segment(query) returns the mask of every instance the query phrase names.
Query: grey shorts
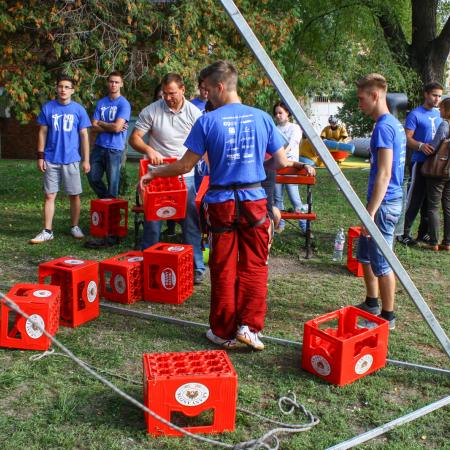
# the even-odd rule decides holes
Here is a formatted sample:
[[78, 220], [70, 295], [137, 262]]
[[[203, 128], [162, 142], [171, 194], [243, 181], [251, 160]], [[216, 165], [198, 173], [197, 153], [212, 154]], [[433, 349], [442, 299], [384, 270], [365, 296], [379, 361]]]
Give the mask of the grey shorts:
[[44, 173], [44, 190], [46, 194], [56, 193], [60, 191], [61, 187], [61, 182], [64, 186], [64, 189], [67, 195], [78, 195], [82, 193], [81, 176], [80, 178], [79, 162], [76, 162], [68, 164], [55, 164], [45, 161], [46, 165], [46, 169]]

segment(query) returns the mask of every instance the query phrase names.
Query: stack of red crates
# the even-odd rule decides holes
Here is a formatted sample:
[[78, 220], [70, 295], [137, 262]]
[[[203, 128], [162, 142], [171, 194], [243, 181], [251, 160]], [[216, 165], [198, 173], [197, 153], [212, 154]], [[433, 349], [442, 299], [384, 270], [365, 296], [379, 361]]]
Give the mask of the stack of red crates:
[[69, 327], [76, 327], [99, 316], [98, 272], [98, 262], [94, 261], [75, 259], [69, 256], [65, 256], [39, 265], [39, 282], [60, 286], [61, 290], [61, 305], [60, 324]]
[[[174, 422], [178, 419], [186, 419], [187, 423], [190, 418], [197, 417], [206, 412], [212, 412], [212, 419], [190, 426], [178, 425], [192, 433], [219, 433], [225, 431], [233, 431], [235, 427], [237, 388], [237, 375], [225, 351], [207, 351], [154, 354], [143, 354], [144, 403], [147, 407], [166, 420]], [[145, 413], [148, 432], [155, 436], [162, 435], [182, 436], [178, 432], [149, 415]]]
[[130, 304], [143, 299], [143, 253], [139, 251], [129, 251], [100, 262], [100, 288], [101, 296], [106, 299], [115, 302]]
[[108, 237], [123, 237], [127, 235], [128, 231], [128, 201], [119, 199], [96, 199], [91, 201], [91, 208], [90, 212], [91, 218], [90, 229], [90, 233], [92, 236], [101, 238]]
[[56, 335], [59, 325], [60, 303], [60, 288], [57, 286], [52, 286], [37, 284], [17, 284], [8, 292], [7, 297], [11, 300], [25, 313], [29, 316], [32, 321], [25, 318], [8, 307], [2, 302], [0, 302], [0, 347], [5, 347], [18, 349], [37, 350], [43, 351], [48, 350], [51, 344], [50, 339], [37, 327], [32, 322], [34, 322], [44, 329], [52, 336]]
[[175, 304], [182, 304], [193, 292], [194, 267], [193, 262], [193, 249], [191, 245], [181, 244], [159, 243], [144, 250], [144, 300], [154, 302], [159, 302]]

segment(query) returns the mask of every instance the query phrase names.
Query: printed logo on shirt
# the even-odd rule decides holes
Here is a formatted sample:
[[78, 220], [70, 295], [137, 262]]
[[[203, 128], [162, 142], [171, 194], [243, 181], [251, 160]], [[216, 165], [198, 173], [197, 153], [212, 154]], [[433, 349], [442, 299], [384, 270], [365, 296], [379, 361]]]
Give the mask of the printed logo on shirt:
[[435, 120], [436, 122], [437, 117], [428, 117], [431, 122], [431, 129], [432, 139], [433, 139], [435, 135], [437, 130], [436, 127]]
[[55, 131], [60, 131], [60, 124], [59, 120], [63, 117], [63, 131], [70, 132], [72, 131], [74, 123], [75, 116], [72, 114], [54, 114], [52, 115], [53, 123], [53, 127]]
[[[102, 121], [107, 121], [114, 122], [115, 120], [116, 115], [117, 111], [117, 106], [103, 106], [100, 108], [101, 112], [101, 117]], [[105, 114], [108, 109], [109, 109], [108, 113], [107, 115], [108, 119], [106, 119], [106, 114]]]

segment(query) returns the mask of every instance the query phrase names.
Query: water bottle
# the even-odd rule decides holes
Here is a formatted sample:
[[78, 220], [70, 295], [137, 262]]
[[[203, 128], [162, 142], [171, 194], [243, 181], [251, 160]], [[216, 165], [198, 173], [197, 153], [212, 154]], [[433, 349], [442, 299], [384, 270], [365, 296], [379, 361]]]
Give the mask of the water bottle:
[[343, 257], [343, 253], [345, 240], [345, 236], [343, 228], [341, 227], [338, 231], [335, 238], [334, 247], [333, 261], [342, 261]]

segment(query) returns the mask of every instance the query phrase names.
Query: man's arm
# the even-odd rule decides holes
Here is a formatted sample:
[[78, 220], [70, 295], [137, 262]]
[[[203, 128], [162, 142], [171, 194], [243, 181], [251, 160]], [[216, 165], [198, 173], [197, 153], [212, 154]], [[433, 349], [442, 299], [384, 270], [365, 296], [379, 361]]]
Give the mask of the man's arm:
[[92, 121], [92, 129], [97, 132], [106, 132], [119, 133], [128, 129], [128, 124], [125, 119], [119, 118], [114, 121], [116, 122], [109, 123], [102, 121], [94, 119]]
[[82, 169], [85, 174], [89, 173], [90, 171], [89, 152], [90, 154], [89, 144], [89, 140], [88, 129], [84, 128], [80, 130], [81, 152], [82, 161], [81, 159], [82, 167]]
[[140, 185], [141, 189], [144, 189], [144, 186], [153, 179], [157, 177], [168, 177], [181, 175], [190, 172], [201, 158], [202, 156], [189, 150], [187, 150], [181, 159], [167, 165], [157, 167], [152, 170], [146, 174], [141, 178]]
[[284, 147], [280, 147], [277, 151], [272, 154], [272, 157], [264, 162], [264, 167], [265, 165], [266, 170], [276, 170], [284, 168], [289, 166], [289, 161], [286, 156], [285, 148]]
[[45, 172], [46, 166], [44, 158], [44, 152], [46, 141], [48, 131], [48, 127], [43, 125], [40, 125], [38, 133], [37, 154], [38, 152], [37, 159], [37, 167], [41, 172]]
[[413, 136], [415, 130], [410, 130], [412, 129], [405, 128], [405, 131], [407, 139], [407, 147], [415, 151], [420, 151], [424, 153], [425, 155], [429, 155], [433, 153], [433, 149], [430, 145], [430, 144], [423, 143], [414, 139]]
[[151, 164], [157, 165], [162, 164], [163, 160], [163, 156], [152, 147], [144, 142], [143, 137], [146, 133], [146, 132], [136, 128], [135, 127], [129, 139], [129, 144], [137, 151], [147, 156]]

